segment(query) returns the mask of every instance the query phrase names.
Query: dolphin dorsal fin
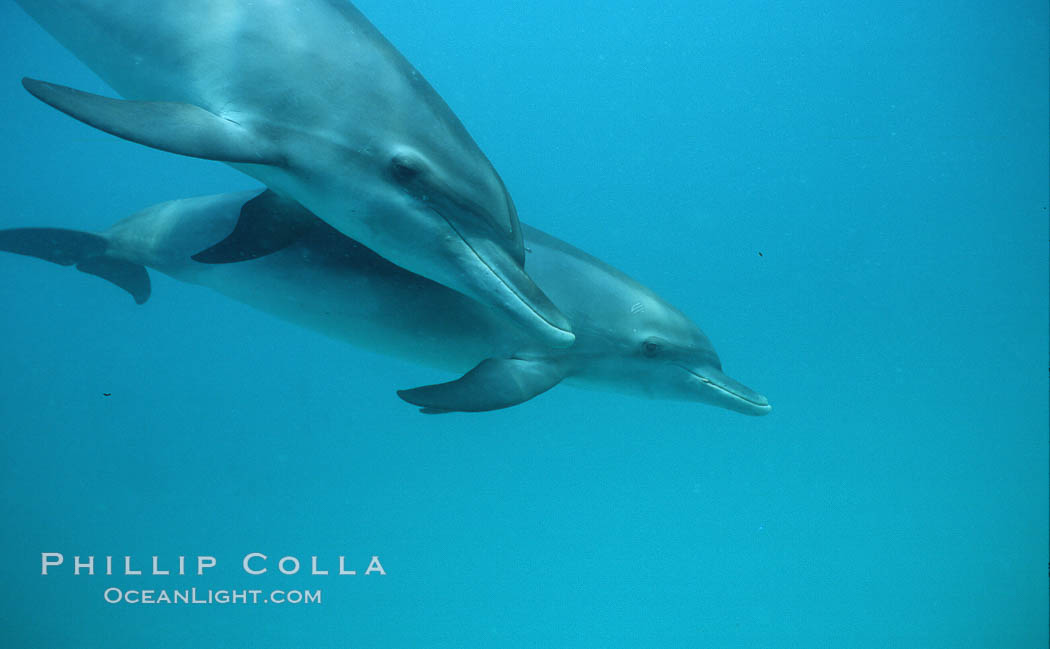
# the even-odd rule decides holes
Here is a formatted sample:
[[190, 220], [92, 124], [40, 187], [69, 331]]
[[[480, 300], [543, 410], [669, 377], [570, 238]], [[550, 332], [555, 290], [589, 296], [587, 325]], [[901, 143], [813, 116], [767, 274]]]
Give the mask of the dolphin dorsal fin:
[[182, 155], [225, 162], [280, 165], [280, 157], [245, 127], [192, 104], [184, 103], [133, 101], [110, 98], [24, 77], [23, 86], [38, 99], [80, 121], [118, 137], [154, 148]]
[[466, 412], [477, 412], [494, 410], [517, 405], [538, 395], [557, 385], [565, 377], [555, 362], [543, 360], [526, 360], [514, 358], [491, 358], [485, 360], [458, 379], [450, 382], [397, 391], [398, 396], [408, 402], [421, 407], [422, 413], [433, 414], [459, 411]]
[[293, 200], [283, 198], [271, 190], [267, 190], [243, 204], [234, 231], [220, 242], [192, 256], [193, 260], [201, 263], [216, 264], [242, 262], [262, 257], [279, 251], [296, 242], [305, 232], [321, 223], [320, 219]]

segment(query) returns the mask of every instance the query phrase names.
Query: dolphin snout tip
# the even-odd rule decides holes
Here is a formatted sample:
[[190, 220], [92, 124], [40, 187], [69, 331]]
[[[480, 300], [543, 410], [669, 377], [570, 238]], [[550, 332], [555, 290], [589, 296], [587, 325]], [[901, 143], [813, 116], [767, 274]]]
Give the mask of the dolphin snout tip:
[[763, 416], [769, 414], [772, 410], [772, 406], [764, 395], [751, 391], [746, 396], [742, 395], [738, 395], [741, 401], [739, 410], [745, 414], [756, 416]]
[[560, 349], [569, 348], [575, 343], [576, 337], [573, 331], [554, 326], [551, 326], [548, 330], [547, 340], [549, 345], [554, 348]]
[[702, 389], [700, 393], [706, 397], [701, 399], [739, 413], [755, 416], [760, 416], [768, 414], [773, 410], [767, 398], [726, 375], [719, 369], [710, 366], [698, 369], [683, 367], [698, 380], [698, 384]]
[[768, 402], [768, 401], [764, 396], [758, 401], [752, 403], [750, 409], [745, 413], [755, 416], [762, 416], [770, 414], [773, 408]]

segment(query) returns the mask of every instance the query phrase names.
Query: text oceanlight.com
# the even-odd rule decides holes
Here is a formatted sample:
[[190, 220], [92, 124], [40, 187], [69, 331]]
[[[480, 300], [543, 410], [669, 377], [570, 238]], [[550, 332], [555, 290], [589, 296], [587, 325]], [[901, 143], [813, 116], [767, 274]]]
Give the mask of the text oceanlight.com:
[[180, 589], [130, 589], [126, 590], [115, 587], [108, 587], [103, 593], [104, 600], [110, 604], [292, 604], [322, 604], [322, 590], [276, 590], [266, 591], [255, 589], [199, 589], [195, 587]]

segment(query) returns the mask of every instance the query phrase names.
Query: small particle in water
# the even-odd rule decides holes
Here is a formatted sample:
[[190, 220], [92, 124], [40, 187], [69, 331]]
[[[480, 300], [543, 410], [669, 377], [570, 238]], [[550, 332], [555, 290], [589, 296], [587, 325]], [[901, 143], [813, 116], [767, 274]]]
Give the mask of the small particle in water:
[[760, 250], [758, 253], [758, 256], [762, 257], [764, 256], [762, 252]]
[[105, 392], [103, 394], [104, 397], [110, 397], [112, 394], [113, 393]]

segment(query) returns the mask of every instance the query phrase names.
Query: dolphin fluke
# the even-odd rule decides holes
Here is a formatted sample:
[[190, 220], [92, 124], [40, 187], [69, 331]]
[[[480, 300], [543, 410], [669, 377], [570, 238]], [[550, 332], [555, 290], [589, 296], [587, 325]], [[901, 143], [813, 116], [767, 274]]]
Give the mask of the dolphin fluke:
[[118, 286], [131, 294], [137, 304], [142, 304], [148, 300], [151, 290], [149, 275], [144, 266], [106, 255], [108, 243], [104, 237], [98, 234], [55, 228], [19, 228], [0, 230], [0, 250], [34, 257], [65, 266], [76, 265], [77, 270], [100, 277]]
[[553, 362], [546, 361], [489, 358], [485, 360], [457, 380], [445, 383], [398, 391], [398, 396], [408, 402], [421, 407], [421, 413], [434, 414], [452, 412], [480, 412], [505, 408], [519, 404], [536, 396], [557, 385], [564, 376]]
[[23, 87], [37, 98], [60, 111], [82, 122], [118, 137], [154, 148], [187, 156], [232, 163], [279, 164], [280, 157], [275, 155], [245, 127], [192, 104], [171, 102], [152, 102], [115, 99], [29, 78], [22, 78]]

